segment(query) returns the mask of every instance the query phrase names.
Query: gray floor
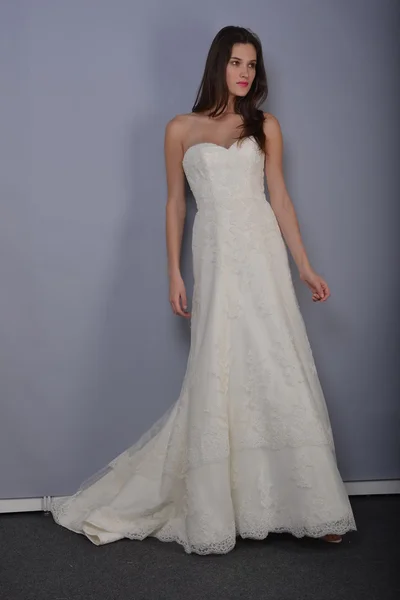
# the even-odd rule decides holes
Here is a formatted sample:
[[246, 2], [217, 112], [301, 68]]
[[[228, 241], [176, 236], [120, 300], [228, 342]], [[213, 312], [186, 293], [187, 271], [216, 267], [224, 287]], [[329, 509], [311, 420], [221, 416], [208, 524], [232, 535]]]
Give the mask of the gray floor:
[[9, 514], [0, 516], [0, 594], [2, 600], [270, 600], [391, 600], [400, 598], [400, 589], [398, 549], [400, 536], [400, 496], [352, 498], [359, 532], [348, 535], [341, 545], [331, 545], [313, 540], [297, 540], [289, 536], [271, 536], [265, 541], [238, 540], [236, 548], [225, 556], [207, 556], [187, 555], [180, 546], [151, 539], [141, 542], [125, 540], [97, 548], [84, 537], [56, 525], [51, 516], [40, 513]]

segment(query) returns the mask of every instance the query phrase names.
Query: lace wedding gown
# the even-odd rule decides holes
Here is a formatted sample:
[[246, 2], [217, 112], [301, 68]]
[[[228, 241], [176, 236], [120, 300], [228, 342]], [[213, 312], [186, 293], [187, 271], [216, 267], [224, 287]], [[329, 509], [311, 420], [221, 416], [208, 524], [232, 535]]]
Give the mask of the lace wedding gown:
[[190, 554], [226, 553], [234, 547], [236, 536], [263, 539], [271, 532], [289, 532], [296, 536], [318, 537], [330, 533], [342, 534], [356, 528], [350, 503], [337, 467], [329, 418], [304, 324], [293, 286], [286, 248], [274, 213], [264, 194], [264, 157], [252, 137], [226, 148], [212, 143], [199, 143], [189, 148], [184, 156], [183, 167], [199, 208], [194, 221], [192, 241], [194, 280], [191, 327], [191, 344], [186, 371], [179, 398], [152, 428], [102, 470], [84, 483], [73, 496], [52, 499], [50, 509], [57, 523], [88, 538], [97, 546], [123, 538], [138, 539], [153, 536], [163, 541], [177, 541]]

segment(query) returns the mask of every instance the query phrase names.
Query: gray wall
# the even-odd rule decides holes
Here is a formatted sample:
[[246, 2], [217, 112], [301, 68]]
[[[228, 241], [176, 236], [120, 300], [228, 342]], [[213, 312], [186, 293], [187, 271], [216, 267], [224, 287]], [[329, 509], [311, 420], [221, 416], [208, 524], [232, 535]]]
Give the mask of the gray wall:
[[[314, 306], [303, 283], [296, 285], [334, 426], [340, 467], [345, 480], [398, 478], [399, 384], [398, 237], [399, 205], [399, 102], [399, 3], [395, 0], [258, 0], [238, 1], [136, 0], [3, 0], [0, 4], [0, 66], [1, 70], [0, 151], [1, 212], [0, 217], [0, 458], [2, 498], [70, 494], [81, 481], [134, 442], [178, 397], [190, 340], [188, 324], [173, 317], [169, 309], [164, 228], [165, 186], [163, 154], [164, 125], [175, 114], [190, 111], [210, 41], [220, 26], [243, 23], [258, 32], [263, 41], [271, 91], [268, 109], [279, 117], [284, 132], [286, 177], [312, 263], [328, 280], [333, 294], [327, 305]], [[184, 272], [191, 292], [190, 228], [194, 210], [191, 202], [184, 246]]]

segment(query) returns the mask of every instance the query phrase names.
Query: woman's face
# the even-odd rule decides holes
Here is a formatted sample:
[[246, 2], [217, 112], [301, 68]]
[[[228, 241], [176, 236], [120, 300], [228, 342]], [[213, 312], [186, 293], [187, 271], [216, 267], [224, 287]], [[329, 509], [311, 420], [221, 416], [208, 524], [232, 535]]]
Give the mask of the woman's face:
[[226, 79], [228, 88], [230, 93], [235, 96], [240, 96], [244, 97], [250, 89], [256, 74], [256, 60], [257, 56], [255, 47], [251, 44], [235, 44], [232, 48], [231, 56], [226, 69]]

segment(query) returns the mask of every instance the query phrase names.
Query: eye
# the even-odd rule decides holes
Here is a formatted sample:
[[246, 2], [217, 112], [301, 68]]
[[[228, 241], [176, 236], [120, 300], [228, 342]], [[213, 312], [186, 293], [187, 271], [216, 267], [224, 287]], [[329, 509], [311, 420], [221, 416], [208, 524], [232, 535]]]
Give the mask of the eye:
[[239, 64], [238, 61], [234, 60], [235, 61], [231, 61], [231, 64], [235, 66]]

